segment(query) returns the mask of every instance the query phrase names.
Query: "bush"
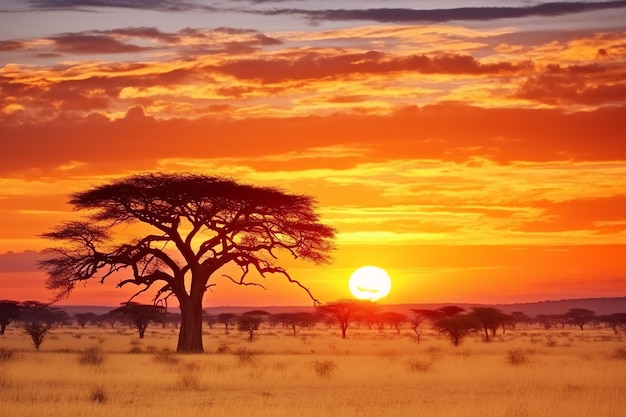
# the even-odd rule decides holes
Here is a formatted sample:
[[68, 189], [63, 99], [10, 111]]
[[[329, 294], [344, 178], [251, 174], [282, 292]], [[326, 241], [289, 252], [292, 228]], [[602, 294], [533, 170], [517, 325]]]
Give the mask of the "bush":
[[313, 367], [317, 375], [321, 377], [328, 378], [330, 377], [332, 373], [337, 369], [337, 365], [334, 361], [330, 360], [326, 360], [322, 361], [314, 361]]
[[104, 363], [105, 359], [104, 352], [101, 347], [97, 346], [93, 346], [85, 349], [86, 350], [80, 354], [79, 359], [79, 363], [85, 365], [100, 365]]
[[153, 356], [155, 361], [166, 364], [173, 365], [177, 364], [179, 361], [179, 359], [174, 352], [168, 349], [162, 349], [164, 350], [154, 352]]
[[240, 348], [235, 351], [235, 355], [237, 356], [238, 360], [241, 365], [246, 365], [253, 364], [256, 362], [257, 358], [257, 354], [258, 352], [244, 348]]
[[187, 363], [180, 367], [180, 376], [179, 380], [180, 386], [183, 390], [197, 391], [201, 389], [200, 376], [200, 368], [198, 364], [194, 363]]
[[174, 351], [167, 349], [163, 349], [153, 353], [153, 357], [155, 361], [169, 365], [174, 365], [179, 364], [180, 360]]
[[434, 362], [428, 361], [413, 360], [408, 363], [408, 367], [410, 371], [415, 372], [422, 373], [426, 373], [430, 371], [433, 363]]
[[221, 354], [228, 353], [230, 350], [230, 348], [228, 344], [224, 342], [221, 342], [218, 346], [216, 351]]
[[90, 399], [91, 401], [95, 403], [105, 403], [108, 399], [108, 397], [105, 391], [101, 388], [96, 388], [91, 392]]
[[14, 359], [15, 357], [15, 352], [12, 350], [5, 348], [0, 348], [0, 364], [3, 363], [8, 362]]
[[516, 349], [510, 350], [507, 353], [507, 363], [514, 366], [526, 364], [530, 361], [528, 355], [526, 351], [520, 348]]
[[626, 360], [626, 347], [620, 347], [616, 348], [613, 354], [613, 358], [615, 359], [622, 360]]

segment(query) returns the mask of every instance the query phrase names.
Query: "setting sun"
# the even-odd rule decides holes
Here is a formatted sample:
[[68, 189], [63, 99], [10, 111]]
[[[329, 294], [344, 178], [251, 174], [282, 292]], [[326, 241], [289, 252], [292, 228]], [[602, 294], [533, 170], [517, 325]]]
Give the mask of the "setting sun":
[[356, 270], [351, 276], [349, 280], [349, 287], [351, 292], [355, 298], [376, 301], [388, 295], [391, 288], [391, 280], [386, 271], [378, 267], [372, 266], [365, 266]]

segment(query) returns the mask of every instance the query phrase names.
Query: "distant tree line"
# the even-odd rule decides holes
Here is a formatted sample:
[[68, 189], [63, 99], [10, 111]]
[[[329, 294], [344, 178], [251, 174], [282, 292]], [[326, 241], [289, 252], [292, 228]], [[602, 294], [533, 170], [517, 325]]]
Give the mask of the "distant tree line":
[[[608, 327], [616, 333], [626, 330], [626, 313], [598, 315], [590, 309], [573, 308], [562, 314], [529, 316], [522, 312], [505, 313], [494, 307], [479, 306], [467, 309], [452, 305], [434, 309], [411, 309], [406, 313], [386, 310], [376, 303], [358, 300], [340, 300], [315, 307], [315, 311], [300, 312], [296, 311], [273, 314], [263, 310], [251, 310], [239, 314], [228, 312], [213, 314], [203, 313], [204, 321], [209, 328], [222, 327], [225, 333], [235, 330], [246, 334], [249, 341], [254, 339], [261, 325], [286, 329], [296, 336], [301, 329], [310, 329], [317, 325], [322, 325], [328, 328], [339, 326], [342, 338], [346, 338], [350, 327], [364, 328], [377, 330], [392, 329], [398, 336], [404, 328], [410, 330], [419, 344], [423, 331], [427, 328], [433, 329], [450, 340], [453, 345], [459, 345], [468, 334], [481, 334], [487, 342], [499, 332], [504, 333], [509, 329], [515, 329], [518, 324], [541, 326], [546, 329], [572, 327], [583, 330], [587, 327]], [[137, 330], [138, 338], [143, 338], [149, 325], [178, 328], [181, 321], [181, 314], [169, 312], [162, 306], [129, 302], [104, 314], [99, 315], [91, 312], [78, 313], [71, 316], [63, 309], [35, 301], [0, 300], [0, 336], [9, 325], [21, 326], [38, 350], [50, 330], [57, 327], [76, 325], [83, 329], [88, 325], [102, 327], [128, 326]]]

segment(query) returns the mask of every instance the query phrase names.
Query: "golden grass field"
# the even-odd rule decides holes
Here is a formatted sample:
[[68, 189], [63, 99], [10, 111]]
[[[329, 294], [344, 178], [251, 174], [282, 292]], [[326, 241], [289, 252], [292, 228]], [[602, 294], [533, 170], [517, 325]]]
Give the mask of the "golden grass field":
[[320, 327], [301, 331], [295, 338], [290, 331], [279, 328], [262, 328], [254, 342], [248, 342], [244, 334], [232, 331], [227, 335], [221, 327], [205, 332], [205, 355], [177, 355], [170, 350], [176, 347], [177, 330], [150, 327], [143, 341], [129, 328], [54, 328], [37, 353], [22, 328], [9, 326], [5, 335], [0, 337], [0, 417], [99, 417], [272, 416], [313, 417], [328, 416], [527, 417], [626, 417], [626, 341], [608, 329], [557, 329], [521, 328], [496, 337], [489, 343], [483, 342], [479, 334], [470, 336], [457, 348], [437, 334], [426, 332], [418, 345], [407, 328], [398, 336], [391, 330], [350, 329], [346, 340], [341, 339], [337, 330]]

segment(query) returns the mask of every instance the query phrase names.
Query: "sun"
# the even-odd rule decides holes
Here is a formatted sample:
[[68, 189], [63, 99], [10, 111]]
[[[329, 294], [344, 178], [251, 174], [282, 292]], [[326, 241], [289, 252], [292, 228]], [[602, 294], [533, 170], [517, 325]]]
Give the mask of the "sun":
[[374, 266], [363, 266], [354, 271], [349, 280], [349, 288], [354, 297], [361, 299], [375, 301], [387, 296], [391, 289], [391, 280], [386, 271], [381, 268]]

